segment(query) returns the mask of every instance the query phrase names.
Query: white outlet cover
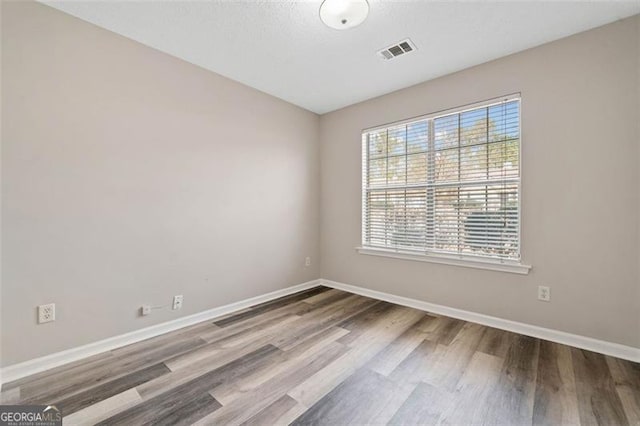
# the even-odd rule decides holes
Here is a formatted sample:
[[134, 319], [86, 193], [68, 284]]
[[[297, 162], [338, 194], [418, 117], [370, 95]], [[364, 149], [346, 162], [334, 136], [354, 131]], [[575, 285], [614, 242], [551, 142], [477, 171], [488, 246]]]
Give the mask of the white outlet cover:
[[181, 295], [175, 295], [173, 301], [173, 310], [176, 310], [181, 309], [183, 302], [183, 296]]
[[55, 304], [51, 304], [39, 305], [38, 308], [38, 323], [40, 324], [55, 321]]
[[538, 299], [542, 301], [549, 302], [550, 300], [550, 287], [544, 286], [539, 286], [538, 289]]

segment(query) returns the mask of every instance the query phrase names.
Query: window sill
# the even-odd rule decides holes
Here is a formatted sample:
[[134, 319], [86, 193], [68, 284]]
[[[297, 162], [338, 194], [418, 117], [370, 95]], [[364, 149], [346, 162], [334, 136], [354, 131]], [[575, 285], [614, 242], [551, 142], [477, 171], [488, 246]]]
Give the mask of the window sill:
[[475, 258], [468, 256], [458, 256], [439, 254], [424, 254], [390, 249], [367, 247], [355, 247], [359, 254], [388, 257], [400, 259], [427, 262], [465, 267], [520, 274], [527, 275], [532, 266], [510, 261], [503, 261], [487, 259]]

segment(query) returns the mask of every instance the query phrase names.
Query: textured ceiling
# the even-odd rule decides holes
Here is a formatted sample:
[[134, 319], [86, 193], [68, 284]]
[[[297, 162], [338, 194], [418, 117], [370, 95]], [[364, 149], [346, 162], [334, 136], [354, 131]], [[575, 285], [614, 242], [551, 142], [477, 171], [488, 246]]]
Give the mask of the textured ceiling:
[[[290, 102], [317, 113], [323, 113], [576, 33], [639, 13], [640, 1], [545, 1], [517, 1], [505, 2], [483, 1], [419, 1], [407, 2], [370, 0], [370, 16], [361, 26], [343, 31], [327, 28], [319, 19], [318, 12], [321, 1], [312, 1], [80, 1], [46, 2], [52, 7]], [[377, 57], [376, 51], [408, 37], [416, 44], [418, 51], [387, 62]]]

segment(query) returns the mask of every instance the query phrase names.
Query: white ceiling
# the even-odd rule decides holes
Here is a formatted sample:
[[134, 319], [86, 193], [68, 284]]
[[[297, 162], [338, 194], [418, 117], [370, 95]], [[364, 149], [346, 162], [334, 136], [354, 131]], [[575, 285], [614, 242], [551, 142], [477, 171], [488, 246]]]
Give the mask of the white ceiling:
[[[318, 12], [321, 1], [175, 1], [66, 1], [46, 2], [52, 7], [290, 102], [317, 113], [323, 113], [576, 33], [639, 13], [640, 1], [467, 1], [412, 1], [370, 0], [370, 16], [361, 26], [343, 31], [328, 28], [320, 21]], [[418, 51], [387, 62], [378, 58], [375, 51], [408, 37], [416, 44]]]

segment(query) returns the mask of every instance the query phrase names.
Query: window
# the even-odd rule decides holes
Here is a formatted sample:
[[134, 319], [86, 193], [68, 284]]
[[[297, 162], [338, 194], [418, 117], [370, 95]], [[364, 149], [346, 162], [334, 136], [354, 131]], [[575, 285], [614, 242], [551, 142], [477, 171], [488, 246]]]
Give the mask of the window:
[[363, 132], [363, 249], [379, 249], [389, 252], [486, 262], [520, 264], [520, 99], [516, 95]]

